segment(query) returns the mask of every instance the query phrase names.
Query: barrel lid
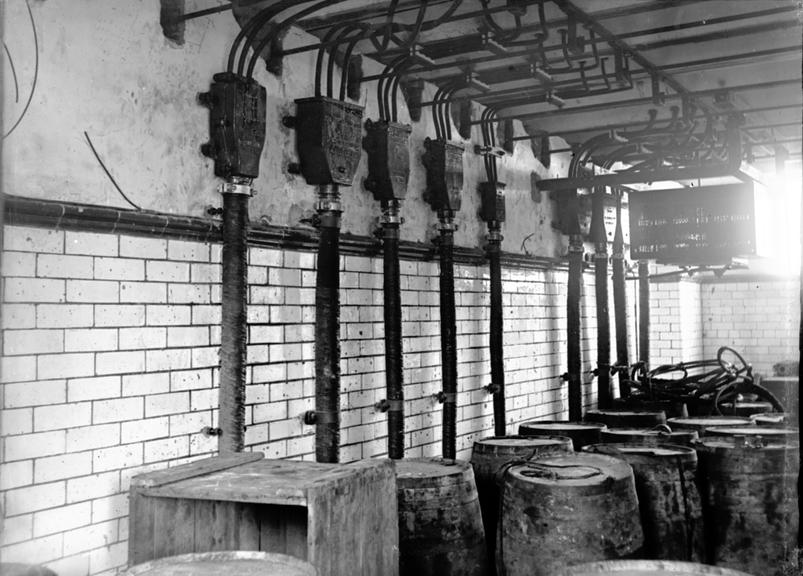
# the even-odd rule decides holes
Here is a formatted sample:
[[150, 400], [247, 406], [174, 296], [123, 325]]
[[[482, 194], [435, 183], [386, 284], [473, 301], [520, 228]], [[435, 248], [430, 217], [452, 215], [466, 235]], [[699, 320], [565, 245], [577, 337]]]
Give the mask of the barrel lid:
[[571, 454], [543, 457], [526, 463], [512, 466], [508, 473], [519, 480], [538, 484], [569, 486], [591, 486], [603, 484], [611, 479], [618, 480], [627, 478], [632, 475], [630, 466], [621, 460], [608, 456], [584, 453], [573, 453]]
[[630, 428], [617, 428], [604, 431], [604, 436], [616, 436], [631, 437], [636, 436], [663, 437], [670, 439], [677, 437], [696, 439], [698, 433], [694, 430], [678, 430], [669, 432], [665, 430], [653, 429], [647, 429], [649, 430]]
[[657, 560], [620, 560], [616, 561], [609, 561], [595, 562], [568, 567], [554, 575], [556, 576], [706, 576], [750, 576], [749, 574], [731, 569], [688, 562]]
[[474, 443], [479, 444], [493, 446], [533, 447], [563, 444], [571, 442], [570, 438], [559, 436], [524, 436], [519, 435], [515, 436], [498, 436], [483, 438]]
[[143, 563], [132, 567], [123, 573], [123, 576], [213, 576], [227, 573], [251, 576], [279, 573], [288, 576], [315, 576], [318, 572], [313, 566], [299, 559], [283, 554], [252, 551], [225, 551], [217, 552], [193, 553], [167, 557]]
[[696, 462], [697, 458], [695, 450], [686, 446], [682, 446], [670, 444], [665, 444], [654, 446], [637, 443], [606, 443], [590, 445], [585, 447], [581, 451], [598, 454], [602, 454], [626, 459], [629, 457], [642, 457], [646, 458], [678, 460], [685, 462]]
[[601, 430], [606, 428], [605, 424], [594, 422], [581, 422], [559, 421], [529, 421], [521, 424], [519, 428], [526, 428], [550, 430], [563, 431], [597, 429]]
[[758, 425], [767, 424], [777, 425], [786, 423], [791, 419], [788, 413], [772, 412], [770, 413], [762, 413], [751, 415], [751, 419]]
[[749, 418], [745, 417], [727, 416], [697, 416], [699, 417], [679, 418], [671, 418], [666, 422], [671, 426], [688, 426], [705, 428], [719, 426], [733, 426], [750, 425], [753, 421]]
[[448, 460], [440, 458], [416, 458], [412, 459], [395, 460], [396, 474], [398, 480], [420, 478], [429, 478], [442, 477], [461, 474], [470, 466], [467, 462], [460, 460]]
[[784, 443], [775, 439], [764, 437], [760, 436], [708, 436], [703, 438], [696, 443], [695, 447], [699, 449], [700, 447], [717, 450], [758, 450], [783, 451], [794, 448], [797, 451], [798, 442], [787, 439]]
[[665, 415], [664, 411], [643, 410], [627, 409], [598, 409], [596, 410], [591, 410], [587, 411], [586, 415], [600, 415], [623, 416], [642, 416], [651, 415], [659, 418]]
[[771, 437], [780, 438], [793, 437], [799, 435], [799, 430], [794, 428], [780, 428], [768, 427], [742, 426], [740, 427], [715, 427], [707, 430], [707, 433], [714, 436], [758, 436], [770, 438]]

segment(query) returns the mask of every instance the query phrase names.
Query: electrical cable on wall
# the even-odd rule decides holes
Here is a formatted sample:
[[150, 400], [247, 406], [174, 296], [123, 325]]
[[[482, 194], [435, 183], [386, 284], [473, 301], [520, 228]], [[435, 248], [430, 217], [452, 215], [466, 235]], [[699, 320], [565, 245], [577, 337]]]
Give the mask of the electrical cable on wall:
[[[39, 48], [38, 37], [35, 20], [31, 9], [29, 0], [25, 0], [30, 20], [34, 43], [34, 75], [29, 95], [27, 100], [19, 117], [9, 130], [3, 135], [2, 139], [5, 139], [13, 133], [26, 115], [31, 104], [33, 98], [36, 91], [39, 73]], [[16, 73], [14, 76], [16, 82]], [[10, 61], [10, 53], [9, 58]]]
[[93, 154], [103, 170], [117, 191], [123, 198], [126, 202], [140, 212], [142, 208], [129, 199], [127, 195], [122, 190], [115, 179], [107, 168], [94, 146], [87, 132], [84, 131], [85, 138]]
[[4, 41], [3, 46], [7, 57], [12, 75], [14, 85], [15, 93], [15, 103], [19, 103], [19, 85], [15, 67], [14, 62], [8, 47]]

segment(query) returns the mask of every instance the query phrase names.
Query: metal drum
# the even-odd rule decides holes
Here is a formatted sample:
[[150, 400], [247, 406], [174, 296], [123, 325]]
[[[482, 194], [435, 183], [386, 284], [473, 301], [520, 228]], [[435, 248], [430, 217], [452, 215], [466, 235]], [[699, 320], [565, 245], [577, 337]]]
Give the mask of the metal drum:
[[698, 439], [697, 431], [689, 430], [667, 431], [668, 427], [658, 427], [663, 429], [651, 429], [647, 430], [637, 429], [610, 429], [601, 431], [601, 441], [604, 443], [633, 443], [647, 445], [654, 445], [668, 443], [678, 445], [691, 445], [691, 443]]
[[281, 554], [252, 551], [222, 551], [216, 552], [193, 553], [163, 558], [136, 565], [123, 572], [121, 576], [217, 576], [223, 574], [250, 576], [316, 576], [318, 573], [312, 565], [293, 557]]
[[761, 438], [764, 442], [775, 443], [785, 443], [791, 441], [797, 441], [799, 438], [799, 430], [792, 428], [766, 427], [764, 426], [745, 426], [743, 427], [718, 427], [709, 429], [706, 434], [707, 437], [733, 437], [740, 436], [756, 438]]
[[588, 422], [581, 422], [559, 421], [535, 420], [522, 423], [519, 427], [519, 435], [526, 436], [562, 436], [571, 438], [573, 443], [574, 450], [579, 451], [583, 446], [600, 442], [600, 432], [607, 428], [604, 424]]
[[666, 424], [667, 420], [665, 411], [628, 410], [620, 410], [590, 410], [584, 415], [584, 420], [591, 422], [597, 422], [605, 424], [610, 428], [649, 428], [657, 425]]
[[644, 545], [632, 468], [622, 460], [603, 455], [578, 453], [574, 454], [548, 456], [509, 468], [505, 474], [500, 512], [496, 559], [498, 572], [507, 576], [549, 576], [557, 570], [574, 563], [637, 556]]
[[753, 438], [712, 437], [703, 439], [696, 444], [700, 466], [700, 480], [709, 563], [736, 569], [762, 576], [775, 576], [780, 574], [780, 567], [794, 552], [798, 529], [797, 487], [799, 462], [799, 443], [766, 444]]
[[684, 562], [641, 560], [614, 561], [596, 562], [574, 566], [555, 573], [550, 576], [752, 576], [743, 572], [694, 563]]
[[642, 444], [601, 444], [584, 447], [584, 452], [605, 454], [619, 458], [632, 465], [645, 537], [645, 556], [654, 559], [693, 561], [702, 561], [706, 558], [703, 538], [703, 521], [700, 497], [695, 481], [697, 466], [697, 456], [695, 450], [689, 447], [677, 445], [646, 446]]
[[716, 427], [748, 426], [753, 425], [752, 419], [746, 417], [728, 416], [695, 416], [688, 418], [671, 418], [666, 422], [672, 430], [693, 430], [697, 431], [700, 437], [705, 436], [706, 429]]
[[547, 437], [527, 436], [486, 437], [474, 443], [471, 461], [478, 490], [489, 560], [492, 565], [495, 554], [495, 545], [500, 492], [497, 475], [502, 472], [504, 467], [512, 462], [528, 460], [549, 454], [573, 452], [572, 440], [567, 437], [551, 436]]
[[467, 576], [486, 576], [488, 565], [482, 520], [473, 471], [468, 462], [457, 460], [453, 461], [434, 458], [396, 460], [399, 525], [400, 576], [441, 576], [448, 574]]

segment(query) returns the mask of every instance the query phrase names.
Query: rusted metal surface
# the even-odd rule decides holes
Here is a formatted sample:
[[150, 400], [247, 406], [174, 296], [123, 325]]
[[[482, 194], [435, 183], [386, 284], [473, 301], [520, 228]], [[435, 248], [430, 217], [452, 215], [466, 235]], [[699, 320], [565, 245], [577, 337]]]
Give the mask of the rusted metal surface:
[[334, 184], [351, 186], [361, 157], [362, 129], [362, 118], [363, 108], [353, 104], [325, 97], [314, 97], [296, 100], [297, 115], [291, 123], [297, 132], [297, 146], [300, 162], [300, 171], [309, 185], [327, 185]]
[[645, 553], [649, 558], [701, 562], [705, 560], [705, 549], [703, 537], [703, 520], [700, 496], [695, 481], [697, 466], [697, 456], [693, 448], [668, 444], [657, 446], [646, 446], [642, 444], [618, 443], [587, 446], [583, 450], [591, 453], [606, 454], [623, 460], [633, 468], [645, 541]]
[[556, 571], [570, 564], [602, 559], [616, 559], [637, 556], [642, 552], [643, 540], [633, 474], [629, 465], [615, 458], [593, 454], [573, 454], [557, 456], [551, 455], [509, 469], [505, 475], [499, 523], [500, 527], [497, 557], [497, 564], [501, 573], [507, 576], [550, 576]]
[[572, 439], [573, 446], [575, 451], [579, 451], [582, 447], [591, 444], [595, 444], [600, 442], [600, 432], [606, 429], [606, 425], [601, 423], [565, 421], [543, 421], [535, 420], [522, 423], [519, 427], [518, 434], [524, 436], [564, 436]]
[[436, 211], [445, 211], [456, 212], [460, 210], [461, 204], [461, 194], [463, 186], [463, 147], [457, 144], [438, 139], [435, 140], [428, 138], [424, 141], [426, 150], [423, 157], [423, 161], [427, 174], [427, 184], [424, 194], [424, 200]]
[[[486, 539], [489, 560], [493, 560], [495, 556], [500, 490], [499, 484], [500, 476], [504, 471], [504, 467], [514, 462], [528, 460], [549, 454], [573, 451], [572, 441], [569, 437], [554, 436], [546, 437], [524, 436], [497, 436], [482, 439], [474, 443], [471, 460], [476, 482]], [[495, 575], [495, 566], [492, 561], [491, 573]]]
[[340, 428], [340, 387], [339, 292], [339, 228], [335, 225], [321, 227], [317, 264], [316, 289], [315, 345], [316, 427], [316, 461], [321, 462], [335, 463], [339, 461]]
[[798, 521], [798, 507], [796, 495], [800, 460], [798, 443], [764, 445], [760, 442], [723, 438], [702, 439], [697, 446], [700, 468], [700, 476], [709, 563], [764, 576], [780, 576], [780, 563], [790, 558], [797, 543]]
[[479, 501], [472, 468], [467, 462], [426, 458], [400, 460], [396, 464], [399, 523], [400, 576], [443, 576], [449, 574], [465, 576], [487, 576], [487, 559]]
[[221, 433], [217, 447], [222, 454], [243, 451], [245, 430], [245, 389], [247, 338], [247, 261], [248, 207], [249, 197], [241, 194], [224, 194], [222, 265], [222, 290], [219, 405], [220, 410], [219, 425]]

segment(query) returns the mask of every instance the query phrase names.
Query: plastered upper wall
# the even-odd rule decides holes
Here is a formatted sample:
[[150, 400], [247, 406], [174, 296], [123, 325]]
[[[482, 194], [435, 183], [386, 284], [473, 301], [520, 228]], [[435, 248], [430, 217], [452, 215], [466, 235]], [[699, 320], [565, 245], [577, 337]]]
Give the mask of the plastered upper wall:
[[[103, 160], [126, 194], [143, 209], [198, 216], [204, 215], [207, 206], [221, 203], [211, 163], [199, 153], [199, 146], [208, 139], [207, 111], [196, 103], [196, 93], [207, 90], [213, 74], [224, 70], [229, 48], [240, 27], [229, 12], [186, 22], [185, 43], [180, 46], [166, 39], [159, 24], [159, 0], [29, 0], [37, 33], [38, 59], [25, 0], [8, 0], [4, 34], [14, 66], [13, 75], [6, 57], [3, 70], [9, 89], [4, 90], [4, 133], [19, 119], [36, 78], [36, 87], [27, 114], [3, 145], [3, 190], [10, 194], [111, 206], [128, 207], [109, 182], [84, 139], [87, 131]], [[315, 51], [286, 57], [282, 77], [270, 75], [260, 62], [256, 78], [268, 89], [267, 141], [256, 186], [259, 193], [251, 202], [251, 218], [279, 225], [294, 225], [312, 209], [316, 191], [299, 177], [287, 174], [286, 165], [295, 159], [295, 134], [280, 123], [283, 116], [294, 113], [293, 99], [312, 95]], [[545, 193], [539, 202], [533, 201], [531, 176], [535, 171], [541, 178], [565, 174], [569, 158], [554, 154], [550, 171], [534, 159], [528, 141], [517, 142], [515, 153], [500, 161], [500, 179], [508, 185], [504, 250], [521, 252], [524, 239], [528, 253], [554, 257], [563, 251], [561, 236], [551, 228], [552, 204]], [[422, 199], [425, 174], [420, 159], [424, 138], [435, 135], [428, 108], [414, 126], [411, 141], [411, 187], [403, 209], [403, 240], [428, 241], [437, 218]], [[479, 202], [476, 185], [484, 179], [481, 159], [472, 152], [479, 135], [477, 129], [464, 157], [465, 176], [463, 206], [458, 218], [457, 242], [468, 247], [482, 244], [486, 226], [477, 217]], [[371, 234], [379, 204], [361, 187], [367, 168], [364, 156], [353, 188], [344, 190], [343, 232]], [[362, 89], [360, 103], [366, 107], [364, 118], [378, 119], [374, 81]], [[287, 47], [307, 44], [315, 40], [299, 30], [291, 30], [285, 41]], [[365, 62], [366, 74], [379, 69], [377, 63]], [[402, 101], [399, 119], [410, 121]], [[426, 87], [424, 101], [434, 94], [433, 86]], [[16, 73], [18, 93], [8, 81]], [[518, 124], [516, 134], [525, 134]]]

